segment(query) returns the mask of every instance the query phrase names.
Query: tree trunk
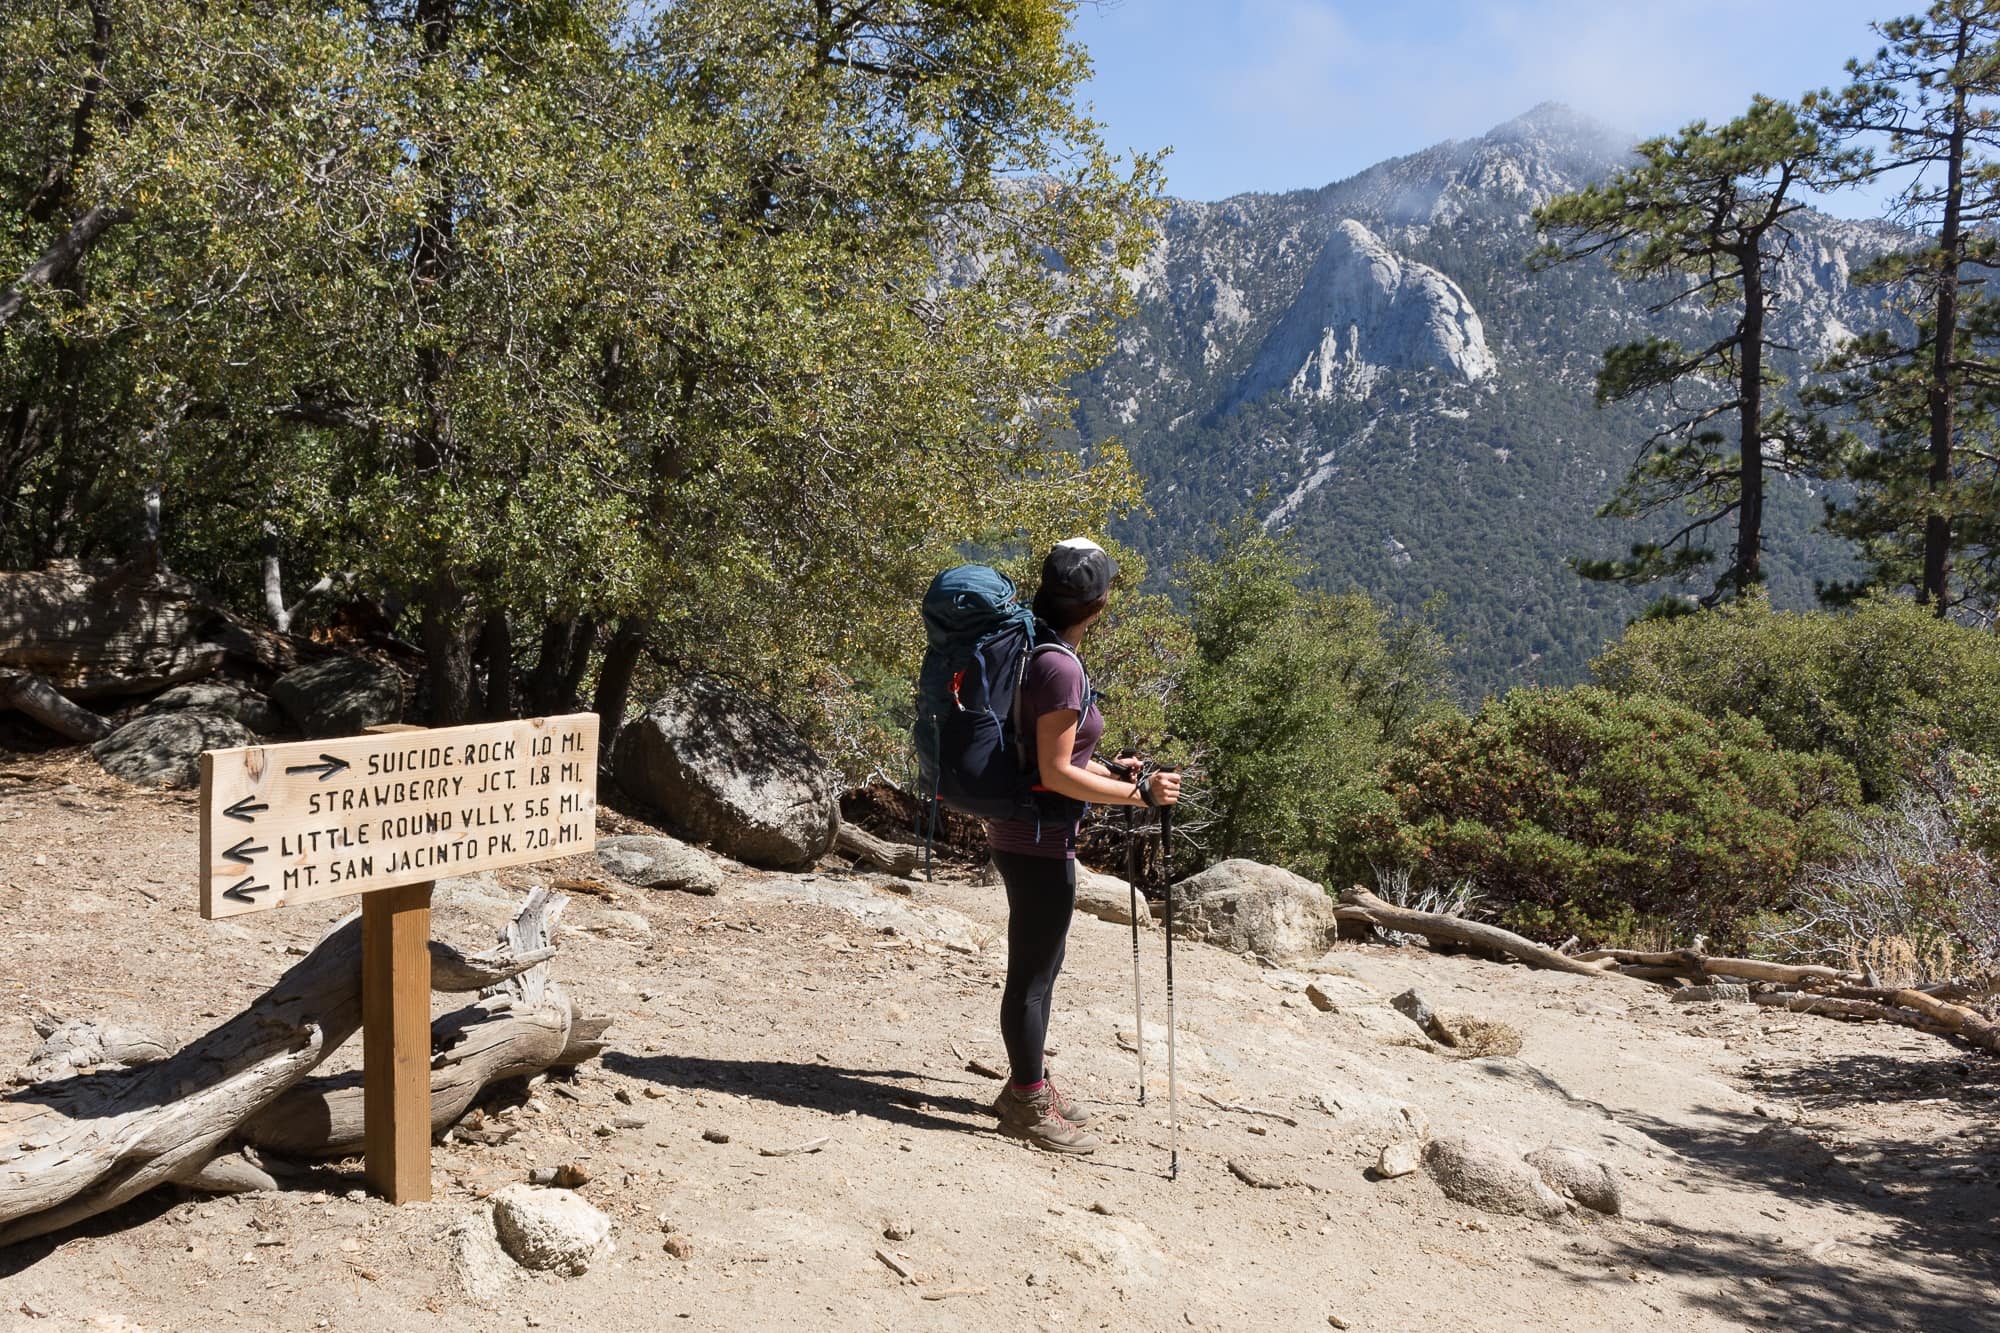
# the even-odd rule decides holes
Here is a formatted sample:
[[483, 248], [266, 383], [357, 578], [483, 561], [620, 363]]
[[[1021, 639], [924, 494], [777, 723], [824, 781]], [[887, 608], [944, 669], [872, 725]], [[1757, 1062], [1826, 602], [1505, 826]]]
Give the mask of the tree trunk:
[[422, 645], [426, 655], [425, 678], [428, 686], [430, 723], [434, 726], [458, 725], [475, 721], [471, 638], [464, 621], [465, 599], [448, 574], [440, 574], [427, 591], [421, 618]]
[[594, 617], [586, 615], [578, 623], [569, 647], [568, 659], [557, 687], [557, 695], [551, 712], [565, 713], [574, 711], [578, 705], [583, 678], [587, 672], [596, 639], [598, 624]]
[[570, 648], [576, 629], [575, 621], [550, 617], [544, 622], [536, 665], [526, 684], [524, 703], [528, 712], [535, 715], [548, 715], [563, 711], [554, 705], [570, 655]]
[[1735, 558], [1726, 578], [1733, 594], [1740, 594], [1761, 581], [1761, 530], [1765, 499], [1762, 448], [1762, 366], [1767, 299], [1761, 266], [1761, 233], [1735, 255], [1743, 274], [1744, 313], [1738, 394], [1742, 403], [1739, 437], [1739, 510]]
[[510, 626], [504, 609], [492, 609], [487, 612], [483, 624], [480, 649], [486, 671], [484, 712], [487, 720], [503, 720], [512, 717], [512, 643]]
[[604, 656], [591, 709], [600, 717], [600, 756], [609, 754], [627, 709], [633, 675], [645, 646], [648, 624], [644, 619], [625, 617], [620, 620]]
[[11, 709], [22, 713], [70, 740], [85, 743], [96, 741], [110, 734], [114, 727], [107, 719], [70, 701], [41, 676], [16, 670], [0, 669], [0, 711]]
[[[1952, 532], [1952, 521], [1947, 505], [1951, 478], [1956, 399], [1956, 339], [1960, 269], [1964, 247], [1962, 228], [1963, 171], [1969, 110], [1963, 88], [1955, 91], [1947, 154], [1944, 211], [1938, 238], [1938, 265], [1934, 337], [1927, 395], [1929, 423], [1929, 465], [1926, 481], [1931, 505], [1925, 517], [1922, 576], [1917, 598], [1919, 605], [1931, 605], [1939, 618], [1947, 614]], [[1962, 22], [1957, 33], [1955, 68], [1964, 66], [1970, 29]]]
[[[239, 1134], [254, 1142], [270, 1108], [358, 1029], [361, 1021], [359, 914], [340, 923], [248, 1008], [159, 1063], [28, 1086], [0, 1100], [0, 1246], [52, 1231], [117, 1206], [163, 1184], [194, 1183]], [[552, 934], [566, 899], [538, 889], [528, 896], [495, 952], [467, 956], [433, 941], [432, 987], [490, 986], [481, 1004], [441, 1021], [446, 1065], [433, 1075], [434, 1088], [444, 1081], [461, 1113], [479, 1089], [460, 1095], [471, 1079], [529, 1072], [523, 1065], [547, 1057], [543, 1066], [596, 1053], [604, 1024], [575, 1017], [568, 995], [546, 977]], [[345, 1121], [331, 1089], [317, 1084], [286, 1103], [285, 1126], [271, 1135], [304, 1155], [345, 1150], [351, 1145], [332, 1136]]]

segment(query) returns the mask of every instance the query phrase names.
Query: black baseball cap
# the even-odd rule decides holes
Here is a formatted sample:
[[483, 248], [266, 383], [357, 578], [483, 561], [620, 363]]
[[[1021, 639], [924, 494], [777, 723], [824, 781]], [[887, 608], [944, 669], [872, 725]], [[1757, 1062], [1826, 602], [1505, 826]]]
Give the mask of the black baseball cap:
[[1041, 571], [1040, 596], [1074, 605], [1084, 605], [1105, 598], [1120, 569], [1114, 559], [1095, 542], [1086, 537], [1076, 537], [1057, 543], [1046, 556]]

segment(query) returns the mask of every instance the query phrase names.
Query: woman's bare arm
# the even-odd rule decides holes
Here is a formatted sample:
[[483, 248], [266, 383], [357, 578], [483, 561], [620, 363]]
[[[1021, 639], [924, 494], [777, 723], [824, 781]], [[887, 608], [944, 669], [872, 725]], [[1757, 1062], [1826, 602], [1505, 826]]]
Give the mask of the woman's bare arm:
[[[1065, 709], [1044, 713], [1037, 718], [1037, 752], [1041, 785], [1062, 795], [1095, 804], [1144, 806], [1146, 802], [1131, 781], [1114, 778], [1072, 764], [1079, 712]], [[1156, 803], [1173, 804], [1178, 800], [1179, 774], [1158, 771], [1150, 778]]]

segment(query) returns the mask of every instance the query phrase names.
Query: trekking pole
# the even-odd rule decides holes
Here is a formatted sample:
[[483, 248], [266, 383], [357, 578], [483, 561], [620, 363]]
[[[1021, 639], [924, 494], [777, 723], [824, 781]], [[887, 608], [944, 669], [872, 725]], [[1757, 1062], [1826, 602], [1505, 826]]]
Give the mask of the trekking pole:
[[1176, 1055], [1177, 1045], [1177, 1028], [1174, 999], [1173, 952], [1173, 869], [1171, 857], [1171, 842], [1173, 805], [1160, 806], [1158, 814], [1160, 826], [1165, 891], [1166, 993], [1169, 1029], [1168, 1041], [1170, 1126], [1170, 1156], [1169, 1181], [1178, 1179], [1178, 1113]]
[[[1137, 1105], [1146, 1105], [1145, 1044], [1141, 985], [1140, 922], [1141, 897], [1137, 886], [1141, 865], [1140, 851], [1135, 830], [1132, 807], [1126, 806], [1123, 811], [1131, 915], [1133, 972], [1135, 1004], [1135, 1041], [1138, 1058], [1138, 1084]], [[1108, 764], [1121, 779], [1135, 778], [1132, 768], [1119, 763]], [[1138, 757], [1128, 752], [1119, 756], [1120, 760]]]

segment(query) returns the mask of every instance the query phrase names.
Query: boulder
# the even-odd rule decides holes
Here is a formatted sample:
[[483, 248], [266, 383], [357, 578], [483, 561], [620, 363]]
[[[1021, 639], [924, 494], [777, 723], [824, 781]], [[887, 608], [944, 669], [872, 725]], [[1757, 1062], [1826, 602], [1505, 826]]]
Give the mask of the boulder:
[[400, 721], [402, 714], [402, 675], [395, 668], [357, 657], [341, 656], [288, 672], [274, 683], [271, 695], [307, 738], [350, 735], [370, 727]]
[[[1132, 922], [1131, 893], [1127, 881], [1093, 871], [1079, 862], [1076, 869], [1077, 881], [1076, 911], [1080, 912], [1114, 924], [1128, 925]], [[1156, 926], [1141, 897], [1141, 926], [1149, 929]]]
[[105, 771], [135, 785], [190, 789], [199, 783], [199, 755], [205, 750], [253, 746], [257, 739], [244, 725], [232, 719], [202, 712], [189, 711], [144, 715], [92, 745], [91, 752]]
[[195, 711], [234, 719], [258, 735], [271, 735], [284, 730], [285, 724], [280, 712], [264, 694], [232, 681], [215, 680], [192, 682], [169, 689], [152, 700], [145, 709], [148, 714]]
[[1244, 955], [1255, 955], [1275, 964], [1319, 958], [1336, 934], [1335, 904], [1316, 883], [1285, 870], [1244, 859], [1228, 859], [1175, 885], [1176, 927], [1186, 938], [1208, 942]]
[[1451, 1136], [1431, 1140], [1423, 1150], [1423, 1166], [1447, 1197], [1489, 1212], [1553, 1220], [1567, 1215], [1567, 1202], [1546, 1183], [1539, 1171], [1525, 1160], [1518, 1149], [1498, 1141], [1471, 1136]]
[[613, 751], [613, 770], [620, 787], [632, 797], [662, 812], [680, 833], [745, 863], [775, 869], [807, 869], [833, 846], [839, 818], [837, 786], [826, 764], [773, 710], [714, 681], [696, 679], [677, 686], [620, 729]]
[[618, 878], [639, 887], [711, 896], [719, 892], [725, 876], [710, 856], [676, 838], [663, 835], [622, 835], [598, 840], [596, 856], [607, 871]]
[[516, 1183], [492, 1195], [494, 1228], [501, 1248], [521, 1267], [572, 1276], [584, 1273], [608, 1247], [611, 1222], [605, 1214], [572, 1191]]
[[1618, 1215], [1622, 1208], [1619, 1178], [1609, 1165], [1597, 1158], [1578, 1149], [1553, 1145], [1528, 1154], [1524, 1160], [1540, 1173], [1545, 1183], [1564, 1197], [1602, 1214]]

